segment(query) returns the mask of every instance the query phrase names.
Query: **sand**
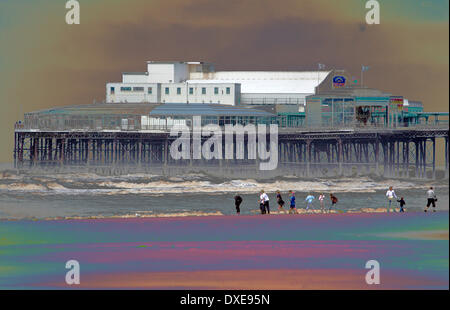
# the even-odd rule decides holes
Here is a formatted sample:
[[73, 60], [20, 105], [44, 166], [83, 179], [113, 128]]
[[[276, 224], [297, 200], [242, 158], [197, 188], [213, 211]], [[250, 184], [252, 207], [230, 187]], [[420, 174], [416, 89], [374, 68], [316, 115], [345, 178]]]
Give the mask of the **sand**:
[[[449, 256], [448, 229], [448, 212], [418, 213], [340, 213], [322, 214], [225, 216], [221, 215], [173, 217], [143, 217], [92, 219], [70, 219], [46, 221], [0, 221], [0, 288], [61, 288], [74, 289], [65, 284], [65, 262], [69, 259], [79, 260], [82, 272], [80, 288], [211, 289], [448, 289]], [[382, 281], [380, 285], [369, 285], [365, 282], [366, 262], [374, 259], [380, 262]]]

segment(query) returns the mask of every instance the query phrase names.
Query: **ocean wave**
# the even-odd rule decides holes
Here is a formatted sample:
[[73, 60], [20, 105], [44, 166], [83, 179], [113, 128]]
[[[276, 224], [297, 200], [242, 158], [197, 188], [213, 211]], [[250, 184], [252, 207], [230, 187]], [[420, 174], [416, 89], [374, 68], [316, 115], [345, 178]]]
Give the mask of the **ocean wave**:
[[199, 173], [182, 175], [174, 177], [166, 177], [161, 175], [140, 173], [117, 176], [101, 176], [91, 173], [72, 173], [48, 175], [17, 174], [3, 172], [0, 182], [0, 193], [29, 192], [35, 192], [41, 195], [76, 195], [80, 194], [91, 195], [116, 195], [137, 194], [150, 195], [196, 193], [257, 193], [263, 189], [267, 192], [272, 193], [278, 190], [285, 192], [291, 190], [298, 192], [320, 192], [329, 193], [364, 192], [371, 193], [386, 189], [390, 186], [400, 190], [407, 189], [426, 188], [432, 185], [438, 187], [447, 187], [449, 183], [443, 182], [399, 180], [375, 180], [368, 177], [350, 178], [339, 178], [307, 180], [289, 176], [267, 181], [252, 179], [217, 179]]
[[0, 190], [15, 191], [30, 191], [34, 192], [39, 191], [46, 191], [47, 189], [45, 186], [37, 184], [17, 183], [14, 183], [10, 184], [0, 184]]

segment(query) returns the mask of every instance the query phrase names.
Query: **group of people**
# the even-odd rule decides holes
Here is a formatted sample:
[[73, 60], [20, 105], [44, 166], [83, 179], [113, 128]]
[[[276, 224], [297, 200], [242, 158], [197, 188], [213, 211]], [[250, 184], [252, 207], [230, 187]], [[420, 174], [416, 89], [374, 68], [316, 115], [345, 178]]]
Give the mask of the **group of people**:
[[[270, 214], [269, 196], [265, 192], [264, 190], [261, 190], [260, 195], [258, 200], [261, 214]], [[294, 191], [291, 190], [289, 198], [289, 214], [298, 214], [296, 203], [296, 199]], [[279, 190], [276, 190], [276, 199], [278, 206], [278, 211], [282, 211], [286, 214], [286, 210], [284, 208], [285, 202], [283, 199]], [[305, 198], [306, 206], [306, 210], [312, 208], [315, 198], [311, 193]], [[334, 194], [330, 193], [330, 205], [327, 212], [331, 212], [331, 209], [338, 203], [338, 198]], [[236, 210], [237, 214], [240, 214], [240, 206], [243, 200], [239, 194], [234, 197]], [[322, 212], [326, 212], [325, 207], [325, 194], [321, 193], [318, 198]]]
[[[392, 205], [394, 200], [398, 202], [400, 207], [399, 212], [405, 212], [404, 208], [406, 204], [404, 197], [398, 198], [392, 186], [391, 186], [386, 193], [387, 203], [387, 212], [389, 213], [393, 207]], [[330, 204], [327, 211], [325, 207], [325, 194], [323, 192], [317, 197], [320, 205], [320, 209], [323, 213], [328, 211], [328, 214], [336, 205], [339, 199], [332, 193], [329, 194]], [[262, 189], [258, 200], [261, 214], [270, 214], [269, 196]], [[436, 212], [435, 206], [436, 208], [437, 197], [432, 186], [427, 192], [427, 204], [424, 212], [428, 212], [430, 206], [434, 207], [432, 212]], [[289, 214], [298, 214], [296, 203], [295, 193], [291, 189], [289, 199]], [[285, 203], [278, 189], [276, 192], [276, 199], [278, 206], [278, 211], [282, 211], [286, 213], [285, 208], [284, 210]], [[308, 194], [305, 200], [306, 206], [306, 210], [313, 209], [313, 203], [316, 199], [312, 194]], [[234, 197], [236, 210], [237, 214], [240, 214], [240, 206], [243, 200], [239, 194]]]
[[[398, 199], [398, 198], [392, 186], [391, 186], [386, 193], [387, 201], [388, 199], [387, 207], [387, 211], [389, 214], [392, 204], [392, 202], [395, 198], [399, 204], [400, 208], [399, 212], [405, 212], [404, 207], [406, 204], [404, 197], [400, 197], [400, 199]], [[424, 212], [428, 212], [430, 206], [434, 207], [433, 208], [433, 212], [436, 212], [436, 207], [437, 197], [434, 191], [433, 187], [430, 187], [426, 194], [427, 196], [427, 203]]]

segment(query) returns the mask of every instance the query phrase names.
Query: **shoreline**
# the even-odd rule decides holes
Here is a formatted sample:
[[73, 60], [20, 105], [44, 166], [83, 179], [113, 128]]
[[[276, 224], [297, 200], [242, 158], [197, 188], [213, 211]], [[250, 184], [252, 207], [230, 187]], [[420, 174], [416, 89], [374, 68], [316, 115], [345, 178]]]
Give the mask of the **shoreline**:
[[[213, 217], [222, 218], [262, 217], [279, 216], [287, 216], [291, 217], [312, 215], [316, 216], [339, 215], [352, 215], [388, 214], [386, 208], [361, 208], [363, 209], [343, 210], [334, 210], [322, 212], [321, 210], [313, 210], [297, 209], [298, 213], [296, 214], [289, 214], [288, 208], [284, 210], [287, 212], [273, 211], [269, 214], [261, 214], [259, 209], [250, 210], [251, 214], [224, 214], [220, 211], [212, 212], [203, 212], [199, 211], [172, 213], [165, 213], [151, 214], [153, 211], [140, 211], [135, 214], [113, 215], [72, 216], [36, 218], [35, 217], [27, 218], [0, 218], [0, 222], [31, 221], [55, 221], [88, 220], [114, 220], [121, 219], [125, 220], [130, 219], [161, 219], [172, 218], [176, 219], [205, 218]], [[390, 214], [398, 214], [402, 215], [411, 214], [419, 214], [424, 213], [423, 210], [419, 211], [411, 211], [399, 212], [399, 208], [391, 208]], [[449, 210], [438, 210], [435, 212], [428, 211], [427, 214], [449, 212]]]

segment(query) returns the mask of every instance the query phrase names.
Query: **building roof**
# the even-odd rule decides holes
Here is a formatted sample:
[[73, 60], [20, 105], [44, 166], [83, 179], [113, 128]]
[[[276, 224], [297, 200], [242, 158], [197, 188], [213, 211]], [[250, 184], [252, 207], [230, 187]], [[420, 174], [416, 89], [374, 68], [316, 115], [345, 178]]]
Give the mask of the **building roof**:
[[170, 116], [217, 116], [221, 115], [228, 116], [257, 116], [266, 117], [275, 116], [275, 114], [265, 111], [251, 108], [231, 106], [218, 104], [197, 104], [175, 103], [159, 104], [137, 103], [98, 103], [100, 104], [78, 105], [61, 107], [31, 112], [25, 114], [32, 115], [72, 115], [82, 116], [95, 115], [147, 115]]
[[241, 93], [295, 93], [312, 94], [315, 92], [315, 88], [326, 78], [331, 71], [306, 71], [302, 72], [286, 71], [217, 71], [209, 74], [209, 78], [203, 79], [187, 80], [188, 83], [241, 83]]
[[220, 115], [229, 116], [244, 116], [267, 117], [275, 116], [274, 114], [261, 110], [250, 108], [231, 106], [224, 105], [218, 104], [186, 104], [182, 103], [178, 104], [172, 103], [168, 103], [166, 104], [160, 105], [154, 108], [150, 113], [151, 116], [222, 116]]
[[209, 64], [204, 62], [198, 61], [147, 61], [147, 64]]
[[71, 106], [59, 107], [31, 112], [25, 114], [52, 115], [84, 115], [103, 114], [107, 115], [116, 114], [127, 114], [144, 115], [149, 113], [153, 109], [157, 106], [156, 104], [140, 103], [100, 103], [96, 104], [76, 105]]
[[122, 74], [127, 75], [147, 75], [148, 77], [149, 73], [147, 72], [122, 72]]

